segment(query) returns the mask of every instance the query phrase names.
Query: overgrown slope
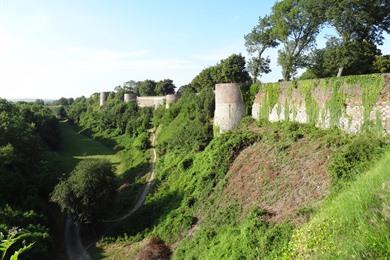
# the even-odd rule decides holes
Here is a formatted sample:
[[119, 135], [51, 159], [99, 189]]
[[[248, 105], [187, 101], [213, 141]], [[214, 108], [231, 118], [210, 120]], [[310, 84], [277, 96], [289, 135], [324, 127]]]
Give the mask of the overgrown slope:
[[[194, 146], [188, 145], [165, 147], [161, 152], [157, 168], [157, 180], [153, 193], [149, 195], [143, 208], [127, 221], [119, 225], [109, 238], [104, 239], [98, 246], [107, 257], [115, 252], [116, 256], [134, 257], [141, 248], [149, 247], [147, 242], [140, 242], [145, 238], [157, 236], [162, 239], [171, 247], [174, 259], [245, 259], [285, 257], [289, 258], [294, 250], [291, 238], [296, 239], [296, 232], [324, 207], [335, 200], [339, 193], [349, 188], [362, 172], [373, 166], [388, 148], [388, 140], [366, 133], [360, 136], [349, 136], [336, 129], [320, 130], [313, 127], [293, 123], [273, 124], [264, 122], [254, 123], [245, 119], [241, 128], [231, 133], [227, 133], [215, 138], [209, 143], [204, 151], [194, 151]], [[169, 127], [164, 128], [160, 131], [166, 131]]]

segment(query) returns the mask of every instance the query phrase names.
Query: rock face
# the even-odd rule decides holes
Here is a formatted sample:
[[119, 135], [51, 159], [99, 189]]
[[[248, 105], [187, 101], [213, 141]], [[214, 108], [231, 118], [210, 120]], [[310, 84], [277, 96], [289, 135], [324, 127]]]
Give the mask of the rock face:
[[310, 123], [320, 128], [337, 127], [348, 133], [358, 133], [366, 126], [380, 131], [385, 134], [390, 134], [390, 74], [384, 74], [382, 75], [374, 74], [372, 75], [350, 76], [339, 78], [332, 78], [328, 79], [299, 81], [295, 85], [291, 82], [264, 84], [262, 90], [257, 94], [252, 107], [252, 117], [256, 119], [265, 119], [272, 122], [281, 121], [293, 121], [301, 123]]
[[232, 130], [238, 126], [241, 120], [244, 115], [245, 109], [243, 100], [242, 95], [240, 91], [240, 85], [237, 83], [226, 83], [222, 84], [216, 84], [215, 89], [215, 105], [214, 122], [214, 126], [218, 128], [220, 133]]
[[99, 103], [100, 107], [104, 106], [108, 97], [109, 92], [101, 92], [100, 95], [100, 101]]
[[137, 97], [134, 93], [125, 93], [124, 96], [124, 102], [127, 103], [131, 101], [136, 101]]

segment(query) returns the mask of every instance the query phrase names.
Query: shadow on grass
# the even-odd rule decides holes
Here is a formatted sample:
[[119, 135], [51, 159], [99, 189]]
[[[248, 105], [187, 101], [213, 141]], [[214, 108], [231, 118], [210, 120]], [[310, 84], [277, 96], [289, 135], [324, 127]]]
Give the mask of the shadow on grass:
[[62, 139], [62, 146], [59, 154], [61, 158], [60, 162], [59, 167], [64, 171], [70, 172], [77, 164], [81, 160], [80, 157], [89, 156], [106, 156], [115, 154], [114, 150], [106, 146], [101, 143], [79, 133], [70, 125], [66, 122], [60, 122], [60, 127]]
[[158, 198], [146, 202], [141, 208], [128, 218], [120, 222], [109, 225], [105, 229], [109, 231], [105, 233], [105, 236], [117, 237], [123, 235], [132, 236], [143, 232], [148, 229], [151, 229], [156, 226], [173, 210], [179, 207], [183, 196], [177, 192], [172, 192], [164, 195]]
[[122, 174], [119, 177], [121, 182], [125, 181], [129, 183], [133, 183], [137, 177], [138, 178], [139, 178], [151, 171], [151, 165], [149, 162], [145, 162], [137, 165], [134, 167], [130, 168]]

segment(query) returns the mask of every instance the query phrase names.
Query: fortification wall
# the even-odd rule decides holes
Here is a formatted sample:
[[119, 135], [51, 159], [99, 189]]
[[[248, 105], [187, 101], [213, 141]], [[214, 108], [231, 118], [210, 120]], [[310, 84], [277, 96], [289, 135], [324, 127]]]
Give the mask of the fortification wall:
[[219, 130], [220, 133], [222, 133], [233, 129], [237, 127], [241, 120], [244, 115], [245, 111], [243, 100], [240, 90], [240, 85], [236, 83], [227, 83], [225, 84], [216, 84], [215, 89], [215, 103], [214, 124]]
[[156, 108], [159, 106], [164, 104], [165, 102], [166, 97], [164, 96], [144, 96], [142, 97], [137, 97], [137, 103], [139, 107], [152, 107]]
[[347, 132], [352, 133], [356, 133], [362, 130], [366, 126], [372, 129], [380, 131], [386, 134], [390, 134], [390, 74], [374, 74], [370, 75], [351, 76], [318, 80], [306, 80], [294, 82], [272, 83], [263, 85], [256, 97], [252, 109], [252, 117], [256, 119], [267, 119], [270, 121], [294, 121], [302, 123], [311, 123], [321, 128], [338, 127]]

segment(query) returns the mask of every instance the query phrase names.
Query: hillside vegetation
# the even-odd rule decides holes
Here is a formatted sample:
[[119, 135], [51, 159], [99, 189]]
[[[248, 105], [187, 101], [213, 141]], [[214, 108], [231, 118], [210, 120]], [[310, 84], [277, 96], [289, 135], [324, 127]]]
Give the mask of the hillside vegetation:
[[[360, 182], [361, 176], [378, 161], [389, 148], [389, 140], [369, 133], [352, 136], [335, 129], [320, 130], [313, 127], [291, 123], [256, 123], [249, 119], [244, 119], [240, 129], [213, 138], [209, 114], [205, 107], [213, 107], [199, 101], [209, 100], [202, 95], [208, 95], [206, 90], [199, 95], [188, 93], [168, 110], [160, 109], [155, 112], [154, 124], [158, 129], [158, 142], [159, 158], [156, 169], [157, 177], [153, 191], [147, 198], [144, 206], [128, 219], [114, 226], [98, 245], [94, 254], [97, 258], [114, 256], [118, 258], [134, 257], [151, 246], [148, 239], [154, 237], [162, 239], [172, 250], [174, 259], [246, 259], [283, 257], [292, 259], [298, 256], [313, 256], [316, 251], [310, 247], [311, 240], [307, 242], [309, 249], [305, 250], [304, 238], [298, 235], [330, 205], [339, 203], [339, 196], [347, 192]], [[388, 249], [375, 248], [371, 255], [386, 256]], [[329, 218], [323, 218], [327, 225], [332, 225]], [[313, 244], [323, 248], [317, 239]], [[371, 194], [376, 193], [375, 189], [368, 187]], [[363, 218], [367, 225], [370, 218]], [[370, 233], [364, 233], [369, 240]], [[307, 239], [313, 237], [308, 232]], [[383, 167], [384, 175], [388, 174]], [[379, 244], [384, 245], [384, 239]]]

